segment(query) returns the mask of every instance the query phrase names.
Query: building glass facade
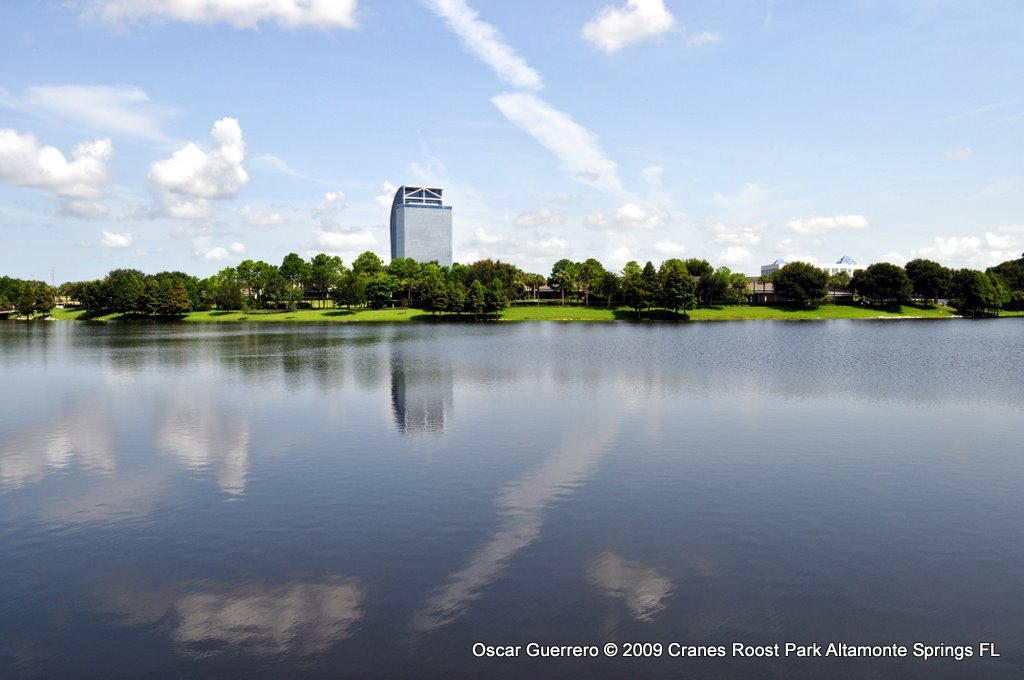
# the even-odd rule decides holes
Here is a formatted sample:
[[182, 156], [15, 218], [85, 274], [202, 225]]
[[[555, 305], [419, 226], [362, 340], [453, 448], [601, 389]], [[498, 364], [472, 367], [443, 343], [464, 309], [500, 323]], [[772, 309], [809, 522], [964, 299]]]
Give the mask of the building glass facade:
[[393, 202], [390, 221], [391, 258], [410, 258], [422, 263], [436, 261], [441, 266], [451, 266], [453, 261], [452, 248], [452, 207], [443, 205], [442, 188], [401, 186], [396, 192]]

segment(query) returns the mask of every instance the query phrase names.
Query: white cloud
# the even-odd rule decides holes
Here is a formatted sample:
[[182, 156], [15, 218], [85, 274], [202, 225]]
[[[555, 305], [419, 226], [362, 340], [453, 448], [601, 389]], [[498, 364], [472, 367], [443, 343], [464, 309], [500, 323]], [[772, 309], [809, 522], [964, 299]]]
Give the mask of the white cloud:
[[505, 235], [487, 233], [483, 228], [477, 228], [474, 232], [474, 243], [482, 245], [491, 245], [508, 244], [510, 241], [509, 237]]
[[340, 225], [340, 221], [341, 213], [347, 206], [345, 194], [339, 190], [335, 192], [327, 192], [319, 204], [314, 208], [313, 213], [314, 218], [319, 222], [322, 230], [328, 230], [337, 229]]
[[605, 156], [598, 143], [596, 135], [577, 123], [568, 115], [533, 95], [519, 93], [494, 96], [491, 100], [508, 120], [528, 133], [557, 157], [562, 167], [573, 179], [603, 191], [622, 193], [623, 189], [617, 173], [617, 165]]
[[697, 46], [716, 43], [720, 41], [720, 36], [716, 33], [708, 31], [703, 31], [689, 36], [686, 41], [688, 45]]
[[838, 215], [830, 217], [819, 216], [795, 218], [786, 223], [786, 227], [789, 231], [800, 234], [821, 234], [828, 233], [834, 230], [846, 228], [851, 229], [861, 229], [869, 226], [865, 217], [861, 215], [851, 214], [847, 215]]
[[740, 246], [730, 246], [718, 254], [716, 261], [720, 262], [726, 265], [735, 266], [749, 264], [752, 258], [751, 252], [747, 249]]
[[527, 247], [530, 252], [536, 255], [545, 255], [550, 256], [563, 254], [568, 248], [568, 241], [562, 238], [556, 237], [551, 237], [529, 242]]
[[896, 251], [889, 251], [880, 258], [879, 262], [885, 262], [895, 264], [902, 266], [908, 261], [908, 258]]
[[543, 86], [540, 74], [528, 65], [524, 59], [510, 46], [504, 42], [500, 33], [494, 26], [479, 19], [477, 12], [468, 6], [464, 0], [426, 0], [426, 4], [439, 16], [445, 20], [467, 48], [495, 71], [501, 80], [516, 87], [533, 90], [540, 90]]
[[234, 198], [249, 181], [249, 176], [243, 165], [245, 154], [245, 144], [238, 121], [233, 118], [223, 118], [213, 125], [211, 136], [215, 146], [209, 150], [204, 150], [192, 142], [175, 152], [170, 158], [152, 163], [149, 172], [149, 185], [159, 197], [168, 215], [178, 218], [193, 219], [209, 216], [209, 207], [207, 201]]
[[1024, 224], [1020, 225], [1005, 225], [997, 227], [995, 231], [1002, 233], [1024, 233]]
[[993, 181], [972, 195], [972, 198], [979, 199], [989, 199], [998, 197], [1012, 192], [1016, 190], [1016, 180], [1012, 178], [1001, 178]]
[[565, 224], [567, 220], [565, 213], [547, 208], [540, 208], [540, 209], [519, 214], [516, 219], [516, 225], [523, 228], [534, 228], [548, 226], [560, 226]]
[[250, 226], [265, 227], [270, 227], [281, 226], [287, 224], [287, 220], [281, 213], [265, 211], [250, 205], [246, 205], [239, 210], [239, 214], [243, 221]]
[[388, 216], [390, 220], [390, 212], [394, 197], [397, 191], [398, 187], [386, 180], [380, 187], [381, 193], [375, 197], [375, 201]]
[[932, 245], [913, 250], [912, 255], [916, 258], [924, 258], [937, 260], [948, 266], [990, 266], [1012, 259], [1018, 259], [1024, 244], [1024, 237], [1013, 236], [1009, 233], [998, 233], [986, 232], [984, 237], [936, 237]]
[[712, 237], [712, 241], [717, 244], [743, 246], [760, 244], [761, 238], [755, 231], [767, 225], [746, 226], [738, 228], [731, 228], [720, 222], [711, 225]]
[[955, 150], [947, 151], [944, 155], [946, 159], [959, 161], [970, 159], [974, 154], [973, 149], [969, 147]]
[[40, 146], [33, 134], [21, 134], [11, 129], [0, 129], [0, 178], [17, 186], [42, 189], [61, 196], [76, 198], [95, 198], [100, 197], [109, 178], [108, 162], [112, 154], [112, 145], [109, 139], [100, 139], [76, 145], [72, 152], [72, 161], [68, 160], [61, 151], [51, 146]]
[[245, 245], [239, 242], [233, 242], [228, 246], [215, 246], [211, 245], [211, 237], [206, 236], [192, 238], [193, 252], [196, 257], [203, 260], [212, 261], [222, 261], [234, 256], [241, 256], [245, 251]]
[[674, 257], [683, 254], [686, 250], [685, 246], [668, 240], [662, 240], [655, 243], [654, 247], [657, 252], [662, 255]]
[[36, 115], [52, 116], [92, 130], [97, 130], [162, 142], [168, 140], [160, 128], [162, 120], [172, 113], [173, 109], [154, 105], [144, 91], [133, 86], [77, 85], [29, 86], [21, 98], [8, 95], [0, 99], [0, 104]]
[[256, 29], [261, 22], [275, 23], [286, 28], [314, 27], [319, 28], [341, 27], [350, 29], [356, 27], [357, 0], [93, 0], [87, 5], [86, 14], [113, 23], [149, 18], [161, 21], [176, 21], [201, 24], [226, 23], [240, 29]]
[[663, 167], [655, 165], [643, 169], [642, 172], [643, 179], [649, 184], [656, 187], [661, 187], [662, 181]]
[[675, 26], [675, 18], [667, 9], [663, 0], [627, 0], [626, 8], [604, 7], [596, 18], [583, 26], [582, 35], [605, 53], [613, 53], [630, 44], [642, 41], [670, 30]]
[[662, 211], [655, 211], [646, 209], [632, 202], [628, 202], [622, 206], [611, 216], [601, 213], [592, 214], [585, 218], [584, 224], [590, 227], [607, 230], [644, 230], [657, 229], [665, 226], [669, 221], [667, 215]]
[[107, 248], [126, 248], [131, 246], [133, 242], [133, 237], [131, 233], [116, 233], [103, 230], [100, 245]]
[[344, 233], [320, 230], [313, 232], [316, 247], [327, 253], [348, 255], [352, 253], [365, 251], [377, 244], [377, 238], [367, 230]]
[[106, 216], [109, 212], [107, 206], [101, 202], [88, 200], [64, 198], [61, 201], [61, 213], [66, 215], [90, 219], [98, 219]]

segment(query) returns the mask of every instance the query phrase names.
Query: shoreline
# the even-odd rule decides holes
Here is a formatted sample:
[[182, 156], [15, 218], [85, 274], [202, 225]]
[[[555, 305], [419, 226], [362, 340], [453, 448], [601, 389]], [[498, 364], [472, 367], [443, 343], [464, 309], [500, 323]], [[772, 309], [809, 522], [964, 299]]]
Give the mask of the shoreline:
[[[523, 306], [505, 308], [497, 318], [485, 321], [519, 322], [542, 321], [575, 322], [613, 322], [617, 321], [671, 323], [718, 321], [751, 321], [764, 320], [815, 321], [837, 319], [894, 320], [926, 320], [963, 318], [950, 308], [919, 305], [903, 305], [898, 310], [844, 305], [824, 305], [814, 308], [793, 308], [769, 306], [735, 306], [702, 308], [690, 310], [687, 317], [676, 319], [670, 310], [648, 310], [638, 319], [634, 310], [622, 307], [616, 308], [564, 306]], [[317, 309], [242, 312], [238, 311], [218, 311], [192, 312], [179, 318], [167, 319], [117, 314], [94, 314], [82, 309], [55, 309], [47, 319], [59, 321], [127, 322], [140, 321], [157, 322], [216, 323], [476, 323], [466, 314], [460, 319], [448, 314], [437, 315], [415, 308], [362, 309], [354, 310], [323, 308]], [[1024, 316], [1022, 312], [1009, 311], [993, 318]]]

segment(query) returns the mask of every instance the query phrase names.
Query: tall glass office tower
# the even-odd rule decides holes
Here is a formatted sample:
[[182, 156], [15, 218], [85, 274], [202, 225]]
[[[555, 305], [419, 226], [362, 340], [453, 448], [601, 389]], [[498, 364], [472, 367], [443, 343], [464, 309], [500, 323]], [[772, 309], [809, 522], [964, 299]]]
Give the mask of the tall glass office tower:
[[452, 208], [442, 204], [442, 189], [422, 187], [403, 186], [398, 188], [393, 201], [390, 220], [391, 252], [392, 259], [406, 257], [423, 263], [435, 261], [441, 266], [450, 266], [453, 260], [452, 249]]

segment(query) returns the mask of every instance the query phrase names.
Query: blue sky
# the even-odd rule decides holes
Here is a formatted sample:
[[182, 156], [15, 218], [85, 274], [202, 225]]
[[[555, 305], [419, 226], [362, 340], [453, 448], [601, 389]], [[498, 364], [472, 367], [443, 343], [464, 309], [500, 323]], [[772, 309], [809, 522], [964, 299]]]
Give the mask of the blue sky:
[[338, 254], [347, 262], [366, 249], [388, 258], [387, 206], [398, 184], [442, 186], [453, 207], [455, 260], [498, 258], [544, 274], [558, 258], [598, 257], [607, 266], [694, 256], [750, 274], [777, 257], [829, 263], [848, 253], [863, 263], [930, 257], [950, 266], [984, 267], [1021, 254], [1024, 238], [1024, 4], [1013, 0], [944, 1], [616, 0], [511, 3], [486, 0], [92, 0], [51, 2], [8, 0], [0, 9], [0, 274], [59, 281], [95, 278], [118, 266], [209, 274], [248, 257], [278, 263], [287, 252]]

